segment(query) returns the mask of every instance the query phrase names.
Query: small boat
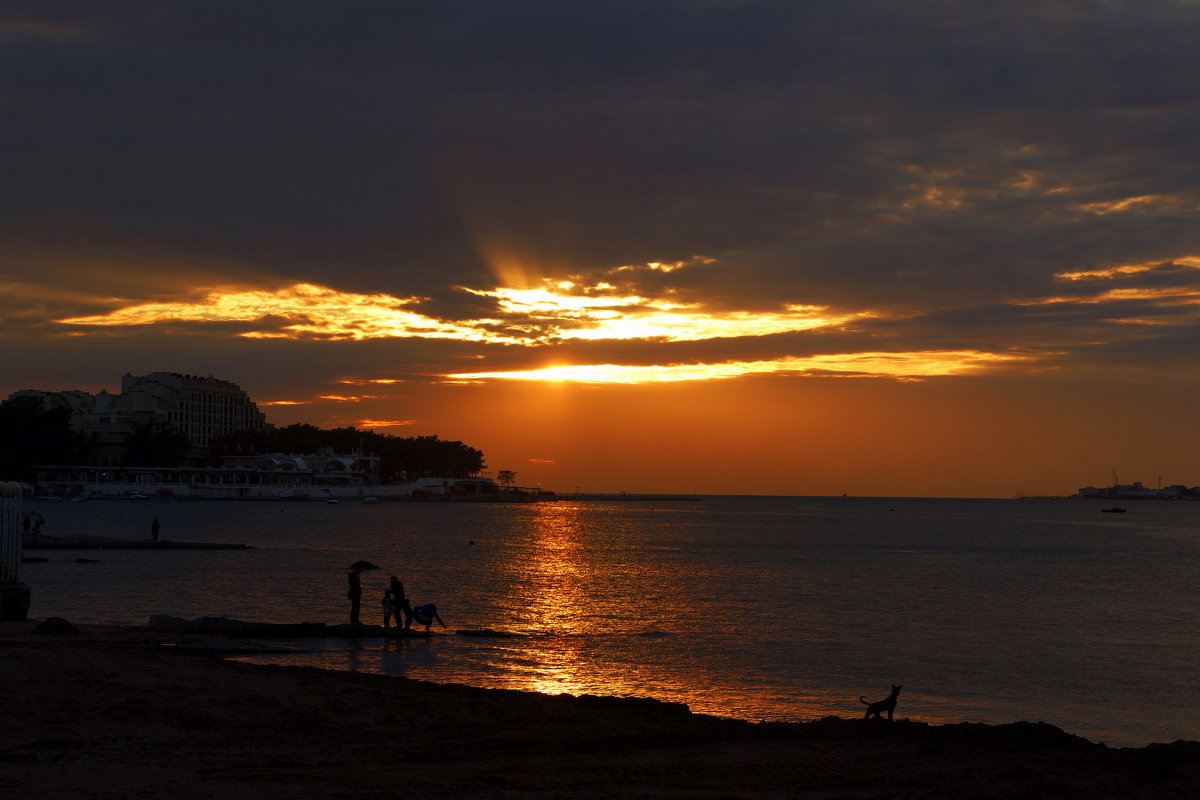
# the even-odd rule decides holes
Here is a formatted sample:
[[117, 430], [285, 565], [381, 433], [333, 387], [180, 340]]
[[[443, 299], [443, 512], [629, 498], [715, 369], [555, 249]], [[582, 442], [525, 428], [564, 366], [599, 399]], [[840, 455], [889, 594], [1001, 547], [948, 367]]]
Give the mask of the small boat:
[[335, 498], [330, 498], [326, 500], [326, 504], [338, 504], [339, 500]]
[[1126, 513], [1126, 510], [1127, 509], [1115, 506], [1110, 508], [1101, 509], [1101, 513]]
[[371, 496], [367, 496], [362, 499], [363, 504], [374, 504], [379, 502], [377, 497]]

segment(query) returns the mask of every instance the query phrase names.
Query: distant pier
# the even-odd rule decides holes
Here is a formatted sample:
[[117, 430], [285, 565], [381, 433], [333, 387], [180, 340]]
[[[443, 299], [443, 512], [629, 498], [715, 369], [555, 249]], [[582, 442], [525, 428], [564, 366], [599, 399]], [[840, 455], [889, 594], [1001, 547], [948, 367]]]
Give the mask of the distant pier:
[[191, 542], [163, 540], [157, 541], [150, 539], [135, 540], [86, 535], [51, 536], [36, 534], [25, 534], [22, 540], [23, 550], [113, 550], [117, 549], [156, 550], [164, 549], [187, 550], [238, 550], [253, 549], [250, 545], [239, 543]]
[[563, 500], [614, 501], [702, 501], [702, 497], [697, 495], [671, 494], [623, 493], [577, 493], [573, 494], [560, 494], [548, 499]]

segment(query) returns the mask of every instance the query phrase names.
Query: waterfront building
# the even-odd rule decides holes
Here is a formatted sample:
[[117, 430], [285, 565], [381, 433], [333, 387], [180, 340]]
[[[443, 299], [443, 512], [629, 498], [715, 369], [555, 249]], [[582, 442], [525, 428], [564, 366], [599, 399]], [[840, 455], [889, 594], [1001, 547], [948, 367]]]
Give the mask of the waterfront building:
[[1182, 485], [1173, 485], [1163, 488], [1155, 489], [1144, 486], [1141, 482], [1137, 481], [1130, 484], [1115, 484], [1101, 488], [1090, 486], [1080, 488], [1075, 496], [1081, 498], [1100, 499], [1104, 498], [1117, 499], [1176, 499], [1191, 498], [1200, 494], [1200, 490]]
[[156, 372], [142, 376], [126, 375], [122, 377], [122, 392], [113, 396], [104, 390], [95, 395], [76, 390], [58, 392], [28, 389], [15, 392], [9, 398], [34, 397], [41, 401], [43, 409], [66, 408], [71, 411], [70, 423], [73, 430], [83, 435], [90, 443], [89, 463], [93, 466], [118, 466], [126, 450], [129, 434], [137, 427], [145, 425], [178, 431], [190, 439], [193, 459], [206, 457], [211, 439], [240, 430], [261, 430], [269, 427], [264, 415], [246, 393], [235, 383], [210, 376], [205, 377], [169, 372]]
[[240, 430], [261, 430], [267, 427], [265, 416], [247, 394], [235, 383], [208, 376], [204, 377], [168, 372], [156, 372], [143, 376], [124, 375], [122, 379], [122, 396], [133, 413], [145, 410], [164, 416], [168, 426], [186, 435], [195, 449], [205, 454], [212, 439]]

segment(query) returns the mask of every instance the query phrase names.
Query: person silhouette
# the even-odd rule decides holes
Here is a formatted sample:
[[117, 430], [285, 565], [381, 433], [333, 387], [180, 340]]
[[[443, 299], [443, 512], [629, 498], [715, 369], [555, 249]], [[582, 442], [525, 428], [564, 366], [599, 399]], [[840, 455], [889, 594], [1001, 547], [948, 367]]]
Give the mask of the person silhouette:
[[381, 602], [383, 615], [383, 627], [387, 629], [390, 625], [394, 610], [394, 603], [393, 594], [391, 589], [385, 589], [383, 595]]
[[349, 571], [348, 578], [348, 590], [347, 597], [351, 601], [350, 620], [351, 624], [356, 626], [360, 624], [360, 606], [362, 594], [361, 577], [361, 569], [354, 568]]
[[429, 632], [433, 621], [435, 620], [444, 628], [448, 627], [442, 620], [438, 614], [436, 605], [429, 603], [412, 608], [405, 611], [405, 621], [404, 630], [411, 630], [411, 623], [414, 621], [425, 626], [425, 631]]
[[406, 596], [403, 584], [396, 575], [391, 575], [389, 584], [398, 628], [401, 615], [410, 613], [411, 609], [409, 602]]
[[160, 529], [160, 523], [157, 517], [152, 520], [151, 531], [152, 538], [156, 543], [159, 539]]

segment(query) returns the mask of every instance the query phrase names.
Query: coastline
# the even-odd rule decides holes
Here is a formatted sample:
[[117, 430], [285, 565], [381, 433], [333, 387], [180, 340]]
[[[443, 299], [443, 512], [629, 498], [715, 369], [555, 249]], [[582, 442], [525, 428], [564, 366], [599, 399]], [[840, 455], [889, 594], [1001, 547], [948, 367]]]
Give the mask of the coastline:
[[1200, 743], [1186, 742], [1114, 750], [1040, 723], [931, 725], [902, 718], [891, 724], [832, 718], [806, 723], [753, 723], [690, 713], [684, 706], [644, 699], [555, 696], [302, 667], [262, 666], [219, 658], [255, 641], [203, 634], [171, 634], [138, 627], [81, 626], [77, 634], [37, 634], [32, 621], [0, 623], [0, 704], [8, 711], [0, 742], [0, 782], [24, 798], [166, 796], [175, 798], [418, 797], [422, 798], [525, 797], [997, 797], [1180, 798], [1200, 795]]

